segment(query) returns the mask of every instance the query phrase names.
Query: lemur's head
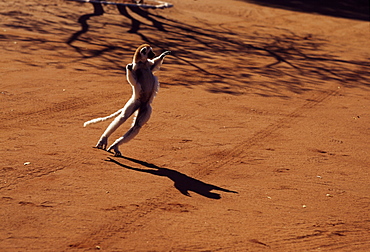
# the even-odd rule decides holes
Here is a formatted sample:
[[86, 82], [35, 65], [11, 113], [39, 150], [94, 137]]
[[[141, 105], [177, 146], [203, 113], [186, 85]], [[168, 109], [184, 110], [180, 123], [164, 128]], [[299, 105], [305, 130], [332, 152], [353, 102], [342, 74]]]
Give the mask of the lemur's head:
[[139, 46], [135, 52], [133, 59], [133, 62], [137, 63], [138, 62], [146, 62], [148, 58], [149, 59], [153, 59], [155, 56], [155, 55], [152, 48], [149, 44], [144, 44], [140, 46]]

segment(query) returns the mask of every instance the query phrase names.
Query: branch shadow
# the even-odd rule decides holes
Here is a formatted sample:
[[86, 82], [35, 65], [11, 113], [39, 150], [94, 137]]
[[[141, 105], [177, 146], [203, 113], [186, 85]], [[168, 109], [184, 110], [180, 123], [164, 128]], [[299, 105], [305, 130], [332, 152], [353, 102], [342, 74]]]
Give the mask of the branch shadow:
[[[92, 17], [103, 16], [105, 12], [101, 3], [93, 3], [89, 3], [93, 5], [93, 13], [81, 15], [78, 19], [78, 22], [81, 26], [81, 30], [74, 33], [67, 39], [66, 44], [70, 46], [76, 50], [80, 54], [85, 58], [90, 58], [99, 56], [107, 52], [116, 50], [121, 48], [116, 46], [106, 45], [108, 46], [102, 45], [103, 49], [99, 50], [95, 50], [84, 55], [84, 50], [80, 47], [72, 44], [76, 41], [87, 42], [79, 38], [84, 34], [88, 33], [90, 26], [87, 21]], [[143, 18], [151, 22], [153, 27], [154, 27], [161, 32], [165, 32], [164, 23], [160, 22], [151, 16], [149, 12], [139, 7], [134, 6], [116, 5], [118, 12], [123, 16], [131, 20], [131, 28], [126, 32], [129, 33], [136, 34], [140, 36], [142, 40], [149, 43], [150, 41], [145, 35], [139, 32], [141, 28], [145, 24], [130, 14], [130, 12], [134, 13]], [[122, 67], [119, 67], [119, 70], [122, 70]]]
[[206, 183], [196, 179], [174, 170], [166, 168], [159, 167], [153, 164], [143, 161], [127, 157], [121, 156], [122, 158], [140, 165], [147, 167], [148, 169], [137, 168], [123, 164], [114, 159], [108, 157], [107, 161], [112, 162], [118, 165], [127, 169], [150, 174], [158, 176], [166, 177], [174, 182], [174, 187], [181, 193], [186, 196], [190, 196], [189, 191], [191, 191], [208, 198], [215, 199], [219, 199], [221, 198], [220, 194], [212, 192], [210, 191], [215, 190], [231, 193], [237, 193], [237, 192]]
[[[102, 5], [98, 3], [90, 3], [93, 5], [94, 11], [93, 13], [89, 14], [85, 14], [79, 17], [78, 22], [79, 23], [81, 24], [81, 30], [74, 33], [66, 42], [68, 45], [72, 46], [71, 44], [76, 40], [83, 34], [88, 32], [89, 28], [89, 26], [87, 22], [90, 18], [96, 16], [100, 16], [104, 14], [104, 11]], [[75, 49], [78, 47], [74, 47]]]
[[[149, 12], [142, 9], [142, 8], [134, 6], [116, 5], [118, 10], [120, 14], [126, 17], [131, 20], [131, 28], [126, 32], [130, 33], [134, 33], [140, 35], [144, 41], [148, 42], [147, 38], [139, 32], [141, 27], [144, 23], [132, 16], [128, 11], [129, 10], [134, 13], [143, 18], [151, 22], [153, 26], [159, 31], [166, 31], [162, 22], [160, 22], [151, 16]], [[101, 3], [92, 3], [94, 11], [90, 14], [86, 14], [82, 15], [78, 18], [78, 22], [81, 24], [81, 30], [74, 33], [66, 42], [70, 47], [74, 41], [78, 40], [81, 35], [89, 31], [89, 25], [87, 21], [92, 17], [97, 16], [102, 16], [105, 12]]]
[[117, 5], [118, 10], [120, 14], [130, 19], [131, 19], [132, 25], [131, 29], [127, 32], [132, 33], [138, 33], [140, 27], [143, 23], [136, 19], [131, 15], [129, 13], [127, 10], [128, 9], [151, 22], [152, 22], [153, 26], [154, 27], [159, 31], [166, 31], [162, 23], [155, 19], [150, 16], [150, 13], [138, 7], [132, 6], [127, 6]]

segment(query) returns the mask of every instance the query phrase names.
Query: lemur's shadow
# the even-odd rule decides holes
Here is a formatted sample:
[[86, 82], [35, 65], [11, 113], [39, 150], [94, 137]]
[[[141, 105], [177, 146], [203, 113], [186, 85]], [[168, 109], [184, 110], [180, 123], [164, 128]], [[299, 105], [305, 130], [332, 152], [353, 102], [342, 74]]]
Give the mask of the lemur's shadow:
[[167, 177], [174, 182], [174, 187], [182, 193], [183, 195], [190, 196], [189, 191], [192, 191], [200, 195], [204, 196], [208, 198], [217, 199], [221, 198], [220, 194], [212, 192], [210, 191], [215, 190], [232, 193], [237, 193], [237, 192], [206, 183], [188, 176], [177, 171], [170, 169], [166, 168], [162, 168], [150, 163], [127, 157], [122, 156], [122, 158], [141, 165], [151, 169], [145, 169], [132, 167], [121, 163], [114, 159], [108, 157], [107, 161], [112, 162], [124, 168], [136, 171], [153, 174], [154, 175]]

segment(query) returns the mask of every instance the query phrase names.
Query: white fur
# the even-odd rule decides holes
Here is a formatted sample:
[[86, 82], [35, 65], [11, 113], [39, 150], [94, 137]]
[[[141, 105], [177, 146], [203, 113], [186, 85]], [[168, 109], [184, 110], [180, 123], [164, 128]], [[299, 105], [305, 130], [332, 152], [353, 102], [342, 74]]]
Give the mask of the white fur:
[[151, 104], [158, 90], [159, 86], [158, 78], [152, 73], [159, 70], [165, 56], [171, 52], [167, 51], [152, 60], [148, 58], [149, 53], [152, 52], [152, 48], [148, 45], [144, 45], [140, 47], [145, 46], [146, 50], [141, 49], [135, 52], [134, 59], [137, 58], [137, 63], [133, 60], [132, 64], [126, 65], [126, 76], [127, 80], [132, 87], [133, 92], [130, 99], [123, 108], [108, 116], [90, 120], [84, 123], [84, 127], [90, 124], [104, 121], [117, 116], [107, 128], [100, 138], [96, 146], [98, 149], [106, 149], [108, 141], [108, 137], [123, 123], [133, 114], [135, 113], [134, 121], [131, 127], [123, 136], [119, 138], [107, 149], [108, 151], [113, 150], [116, 156], [122, 155], [118, 148], [122, 144], [128, 142], [138, 134], [141, 128], [150, 118], [152, 111]]
[[100, 122], [105, 121], [116, 116], [120, 113], [121, 113], [122, 109], [119, 110], [112, 114], [108, 116], [94, 119], [87, 121], [84, 123], [84, 127], [88, 126], [88, 125]]

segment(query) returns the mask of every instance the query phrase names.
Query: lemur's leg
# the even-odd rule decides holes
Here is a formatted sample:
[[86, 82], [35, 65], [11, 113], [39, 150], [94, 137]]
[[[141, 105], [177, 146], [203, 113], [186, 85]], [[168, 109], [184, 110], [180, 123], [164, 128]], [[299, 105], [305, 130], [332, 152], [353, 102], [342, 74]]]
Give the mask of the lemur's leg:
[[152, 108], [150, 104], [145, 104], [139, 108], [137, 116], [134, 121], [133, 126], [121, 137], [116, 140], [108, 149], [108, 151], [113, 150], [115, 154], [115, 156], [121, 156], [121, 152], [119, 151], [119, 147], [121, 144], [129, 142], [132, 139], [138, 134], [142, 126], [148, 121], [150, 117], [152, 112]]
[[107, 128], [100, 138], [95, 148], [104, 149], [104, 151], [107, 147], [108, 141], [108, 137], [122, 124], [140, 107], [140, 102], [136, 100], [135, 100], [133, 96], [126, 104], [121, 113], [121, 114], [116, 117]]

